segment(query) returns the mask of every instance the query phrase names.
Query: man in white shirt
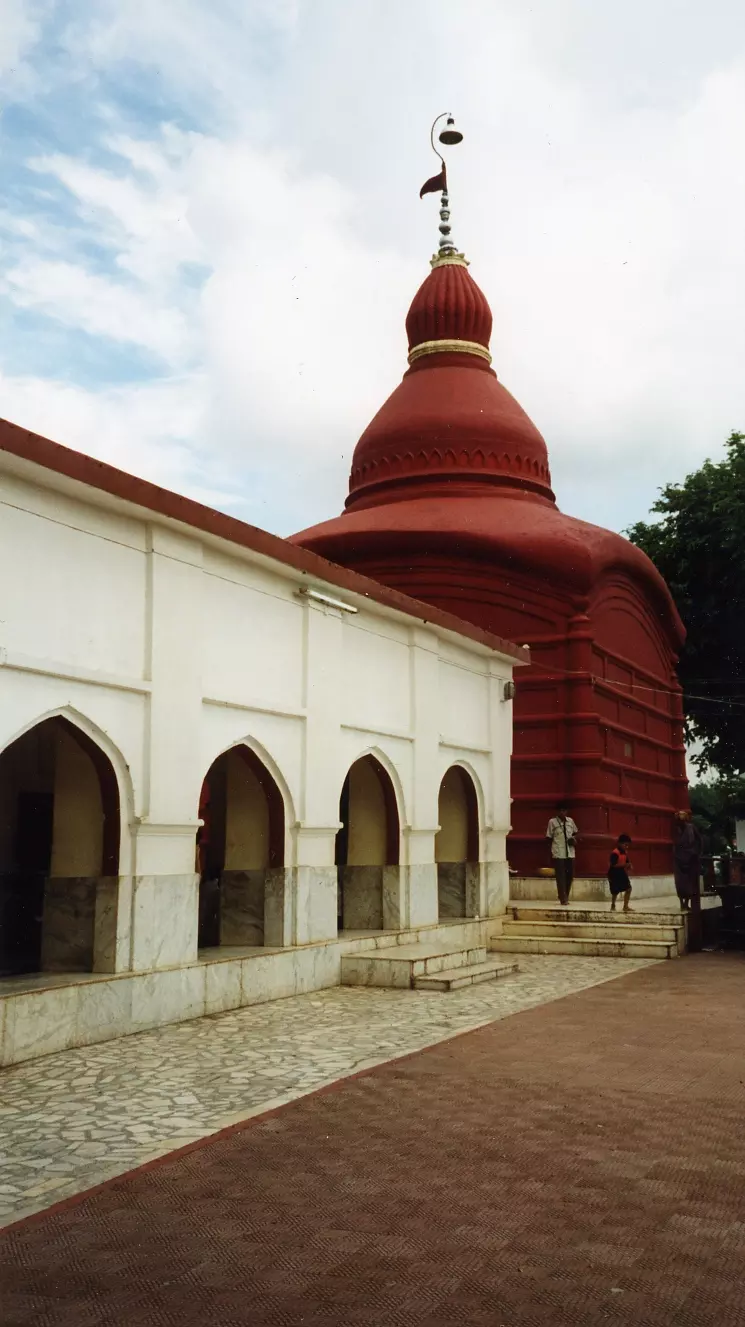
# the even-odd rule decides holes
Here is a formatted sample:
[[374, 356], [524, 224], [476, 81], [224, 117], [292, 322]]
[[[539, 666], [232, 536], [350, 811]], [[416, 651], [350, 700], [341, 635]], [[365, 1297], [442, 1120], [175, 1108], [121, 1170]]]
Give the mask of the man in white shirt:
[[546, 833], [546, 837], [550, 844], [551, 852], [560, 904], [564, 907], [568, 905], [574, 874], [575, 845], [578, 834], [578, 828], [574, 820], [570, 817], [565, 803], [559, 803], [555, 817], [549, 821]]

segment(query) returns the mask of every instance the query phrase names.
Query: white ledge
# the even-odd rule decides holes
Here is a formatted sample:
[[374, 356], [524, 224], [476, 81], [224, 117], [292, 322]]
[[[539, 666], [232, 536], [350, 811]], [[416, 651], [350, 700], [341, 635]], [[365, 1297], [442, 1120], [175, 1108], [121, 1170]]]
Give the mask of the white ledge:
[[8, 651], [0, 646], [0, 666], [11, 670], [58, 678], [64, 681], [74, 681], [106, 688], [128, 691], [143, 694], [150, 694], [153, 684], [148, 680], [90, 670], [64, 662], [36, 657]]

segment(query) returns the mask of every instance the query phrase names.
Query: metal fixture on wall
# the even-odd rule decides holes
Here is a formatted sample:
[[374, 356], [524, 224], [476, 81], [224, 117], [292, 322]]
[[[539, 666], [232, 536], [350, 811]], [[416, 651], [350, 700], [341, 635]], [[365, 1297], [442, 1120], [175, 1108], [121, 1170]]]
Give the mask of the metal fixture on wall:
[[298, 597], [315, 602], [355, 615], [358, 611], [357, 607], [346, 603], [322, 592], [306, 587], [300, 587], [297, 591]]

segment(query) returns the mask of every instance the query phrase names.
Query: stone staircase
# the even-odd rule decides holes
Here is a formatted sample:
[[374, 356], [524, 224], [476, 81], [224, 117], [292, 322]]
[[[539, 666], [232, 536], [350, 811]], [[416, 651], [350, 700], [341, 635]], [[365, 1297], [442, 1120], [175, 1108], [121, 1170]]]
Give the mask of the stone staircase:
[[455, 941], [448, 943], [422, 942], [343, 955], [341, 959], [341, 985], [425, 990], [430, 991], [448, 991], [499, 979], [518, 971], [517, 961], [500, 959], [487, 952], [486, 946], [462, 948]]
[[612, 913], [607, 909], [526, 906], [511, 903], [501, 932], [490, 939], [490, 951], [504, 954], [531, 954], [663, 959], [669, 959], [685, 952], [685, 923], [682, 913], [670, 910], [657, 912], [650, 910]]

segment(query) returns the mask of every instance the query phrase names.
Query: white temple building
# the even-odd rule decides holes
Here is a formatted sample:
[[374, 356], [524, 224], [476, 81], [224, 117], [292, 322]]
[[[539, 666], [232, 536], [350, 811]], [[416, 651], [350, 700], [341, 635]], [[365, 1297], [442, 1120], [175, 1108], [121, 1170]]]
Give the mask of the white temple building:
[[504, 914], [509, 891], [504, 839], [509, 831], [513, 668], [528, 662], [527, 651], [238, 521], [13, 426], [0, 422], [0, 1063], [5, 1064], [167, 1023], [364, 978], [369, 957], [429, 941], [467, 965], [486, 946], [488, 929]]

